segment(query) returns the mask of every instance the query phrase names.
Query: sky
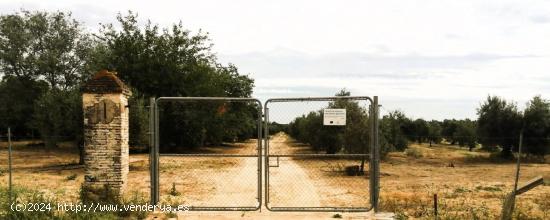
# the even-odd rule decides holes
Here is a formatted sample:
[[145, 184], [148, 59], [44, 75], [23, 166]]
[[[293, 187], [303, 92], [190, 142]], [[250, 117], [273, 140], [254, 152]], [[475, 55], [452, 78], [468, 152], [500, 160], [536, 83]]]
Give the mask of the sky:
[[89, 31], [96, 31], [101, 23], [114, 23], [118, 12], [126, 13], [129, 9], [136, 12], [143, 23], [148, 19], [164, 28], [181, 21], [184, 27], [195, 33], [200, 30], [208, 32], [220, 62], [236, 64], [242, 74], [248, 74], [255, 79], [254, 96], [262, 100], [275, 97], [331, 96], [344, 87], [357, 96], [379, 96], [383, 114], [392, 110], [401, 110], [413, 118], [435, 119], [456, 118], [476, 118], [476, 110], [487, 95], [496, 95], [517, 103], [521, 110], [528, 100], [537, 94], [550, 100], [550, 1], [538, 0], [473, 0], [367, 1], [303, 1], [299, 0], [255, 1], [238, 0], [226, 1], [106, 1], [102, 0], [88, 1], [62, 0], [55, 1], [1, 0], [0, 14], [13, 13], [20, 9], [53, 11], [57, 10], [72, 11], [74, 18], [82, 22]]

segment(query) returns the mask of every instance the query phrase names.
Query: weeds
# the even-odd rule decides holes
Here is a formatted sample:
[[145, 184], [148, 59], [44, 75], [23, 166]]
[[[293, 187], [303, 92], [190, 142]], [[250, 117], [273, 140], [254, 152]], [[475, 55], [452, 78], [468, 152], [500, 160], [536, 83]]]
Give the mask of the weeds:
[[476, 189], [477, 190], [479, 191], [480, 190], [492, 192], [499, 192], [503, 190], [497, 186], [477, 186]]
[[[494, 192], [494, 200], [482, 200], [472, 196], [477, 191], [472, 191], [465, 187], [458, 187], [454, 189], [449, 189], [446, 185], [442, 191], [437, 192], [439, 196], [438, 203], [438, 219], [458, 220], [467, 219], [481, 220], [490, 219], [498, 219], [502, 202], [503, 193], [496, 193], [501, 189], [497, 186], [479, 187], [475, 189]], [[433, 192], [428, 185], [425, 189], [420, 189], [409, 194], [385, 194], [381, 195], [380, 206], [381, 210], [395, 213], [394, 218], [398, 220], [413, 219], [434, 219]], [[546, 193], [539, 198], [533, 201], [525, 200], [519, 196], [517, 203], [514, 214], [514, 219], [550, 219], [550, 193]]]
[[77, 174], [73, 174], [68, 176], [65, 178], [67, 181], [75, 180], [77, 176]]
[[172, 183], [172, 187], [169, 193], [170, 195], [174, 196], [178, 196], [180, 195], [180, 191], [179, 193], [176, 188], [176, 184], [174, 183]]
[[415, 158], [419, 159], [417, 158], [422, 158], [423, 156], [422, 152], [419, 150], [415, 148], [407, 148], [404, 153], [405, 153], [406, 156]]
[[173, 212], [168, 212], [170, 213], [166, 214], [166, 217], [169, 218], [176, 218], [177, 216], [177, 214]]
[[[19, 187], [14, 187], [12, 193], [12, 200], [17, 204], [26, 204], [30, 203], [37, 204], [50, 204], [50, 206], [43, 206], [39, 211], [35, 210], [12, 210], [11, 203], [8, 198], [8, 189], [5, 187], [0, 187], [0, 219], [15, 220], [28, 220], [34, 219], [57, 220], [70, 220], [74, 219], [83, 220], [104, 220], [131, 219], [145, 219], [148, 213], [143, 210], [132, 212], [126, 211], [104, 212], [67, 211], [59, 210], [57, 206], [58, 201], [51, 197], [46, 196], [44, 193], [34, 190], [27, 189]], [[131, 204], [140, 205], [146, 203], [143, 196], [136, 192], [130, 199], [118, 201], [117, 203], [109, 203], [115, 205], [127, 205]], [[80, 190], [86, 190], [85, 186]], [[80, 195], [86, 195], [82, 191]]]
[[472, 191], [463, 187], [459, 187], [455, 189], [454, 192], [455, 193], [465, 193], [470, 192]]

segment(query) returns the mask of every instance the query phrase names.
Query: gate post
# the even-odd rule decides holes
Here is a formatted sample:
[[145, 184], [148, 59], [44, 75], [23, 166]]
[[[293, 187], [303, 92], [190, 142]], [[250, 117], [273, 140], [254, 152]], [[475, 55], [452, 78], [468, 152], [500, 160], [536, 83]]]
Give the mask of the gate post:
[[380, 155], [378, 131], [379, 127], [379, 113], [378, 96], [374, 96], [370, 111], [371, 115], [370, 116], [371, 119], [370, 144], [371, 147], [370, 152], [371, 157], [369, 166], [370, 170], [369, 176], [370, 180], [370, 199], [374, 212], [378, 212], [379, 192], [379, 169]]
[[155, 123], [156, 125], [156, 103], [155, 98], [150, 98], [149, 105], [149, 148], [150, 152], [149, 156], [150, 176], [150, 203], [155, 206], [158, 202], [158, 177], [158, 152], [156, 149], [156, 132], [157, 134]]
[[84, 132], [85, 180], [83, 186], [85, 199], [93, 201], [102, 201], [107, 202], [119, 199], [125, 190], [129, 168], [129, 121], [128, 98], [131, 94], [129, 89], [116, 75], [116, 73], [103, 70], [94, 75], [95, 76], [82, 87], [83, 97], [84, 127]]

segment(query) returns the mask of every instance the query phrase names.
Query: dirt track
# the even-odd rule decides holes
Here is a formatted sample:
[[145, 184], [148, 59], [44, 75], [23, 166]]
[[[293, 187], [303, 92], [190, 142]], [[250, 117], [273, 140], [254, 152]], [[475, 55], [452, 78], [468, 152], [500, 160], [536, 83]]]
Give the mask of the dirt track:
[[[271, 203], [281, 205], [294, 207], [298, 206], [314, 207], [318, 207], [321, 205], [320, 198], [315, 187], [314, 181], [309, 176], [307, 171], [302, 168], [295, 160], [289, 159], [281, 160], [279, 166], [270, 168], [270, 185], [271, 189], [270, 198]], [[279, 134], [272, 137], [270, 141], [270, 148], [280, 152], [290, 153], [294, 150], [289, 145], [289, 140], [287, 135]]]

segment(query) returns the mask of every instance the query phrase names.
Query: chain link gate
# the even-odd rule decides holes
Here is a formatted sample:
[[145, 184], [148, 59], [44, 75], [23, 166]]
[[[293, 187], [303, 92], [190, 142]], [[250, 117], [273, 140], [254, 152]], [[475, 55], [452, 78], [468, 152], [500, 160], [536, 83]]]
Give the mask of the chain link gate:
[[[265, 203], [268, 210], [273, 211], [330, 211], [361, 212], [373, 210], [377, 211], [379, 191], [378, 102], [378, 97], [360, 97], [338, 96], [336, 97], [297, 98], [279, 98], [267, 100], [264, 105], [265, 123], [264, 127], [265, 165]], [[344, 122], [330, 121], [339, 119], [327, 116], [335, 112], [339, 114], [343, 112]], [[369, 161], [368, 181], [366, 180], [364, 167], [367, 157]]]
[[[170, 199], [180, 195], [187, 199], [178, 204], [187, 205], [191, 211], [253, 211], [261, 208], [262, 200], [262, 171], [265, 172], [264, 193], [266, 208], [271, 211], [337, 211], [360, 212], [373, 210], [377, 211], [379, 192], [378, 97], [362, 97], [339, 96], [334, 97], [300, 98], [279, 98], [266, 100], [263, 115], [261, 103], [258, 99], [250, 98], [202, 97], [162, 97], [150, 100], [150, 151], [151, 204], [179, 202]], [[162, 112], [159, 105], [163, 103], [210, 103], [210, 107], [217, 107], [217, 112], [223, 112], [234, 103], [244, 103], [253, 107], [256, 118], [257, 140], [253, 154], [249, 152], [224, 154], [216, 153], [160, 153], [161, 141], [160, 116]], [[359, 127], [362, 140], [368, 139], [369, 153], [365, 144], [359, 144], [354, 153], [347, 152], [330, 154], [311, 151], [311, 146], [294, 141], [287, 133], [270, 134], [278, 124], [270, 121], [270, 109], [275, 110], [275, 104], [308, 103], [333, 103], [333, 107], [339, 107], [335, 102], [368, 102], [368, 134], [364, 134], [364, 127]], [[248, 199], [255, 204], [240, 204], [242, 193], [232, 191], [235, 187], [255, 193], [255, 199]], [[210, 182], [191, 182], [196, 179], [204, 179], [203, 175], [210, 175], [209, 180], [217, 180], [226, 184], [222, 186], [216, 185], [210, 188], [199, 187]], [[341, 176], [347, 171], [347, 167], [360, 167], [355, 176]], [[323, 109], [329, 107], [325, 105], [318, 108], [296, 108], [294, 113]], [[363, 174], [366, 159], [368, 159], [368, 182]], [[346, 183], [355, 187], [342, 192], [341, 183]], [[171, 182], [161, 181], [161, 174], [171, 176]], [[255, 183], [250, 182], [246, 175], [256, 173]], [[169, 159], [165, 165], [160, 163], [160, 157]], [[335, 197], [342, 197], [346, 202], [331, 200]], [[208, 194], [207, 198], [196, 197], [198, 194]], [[318, 196], [308, 197], [303, 195], [316, 193]], [[219, 204], [220, 198], [230, 202]], [[262, 155], [266, 167], [262, 170]], [[280, 203], [280, 199], [286, 200], [289, 204]], [[262, 136], [264, 140], [264, 148], [262, 153]], [[171, 194], [161, 197], [161, 192]], [[293, 119], [286, 117], [287, 124]], [[242, 189], [243, 184], [249, 188]], [[295, 201], [291, 198], [302, 198]], [[332, 131], [338, 132], [338, 127]], [[266, 125], [262, 131], [262, 124]], [[220, 173], [222, 169], [226, 174]], [[230, 200], [232, 195], [235, 200]], [[313, 205], [307, 203], [313, 201]]]
[[[261, 207], [262, 195], [261, 185], [262, 160], [261, 156], [262, 106], [259, 100], [252, 98], [195, 97], [162, 97], [150, 100], [150, 109], [153, 114], [150, 118], [150, 147], [151, 197], [151, 204], [186, 205], [190, 211], [250, 211], [257, 210]], [[181, 143], [193, 138], [202, 137], [199, 143], [205, 143], [205, 137], [226, 134], [233, 131], [232, 124], [247, 125], [255, 135], [247, 138], [258, 138], [253, 142], [249, 141], [238, 145], [234, 144], [222, 144], [214, 147], [198, 145], [196, 149], [186, 149], [186, 153], [163, 152], [183, 147], [173, 143]], [[162, 131], [164, 127], [160, 127], [160, 120], [167, 124], [176, 124], [169, 128], [176, 131], [174, 136], [181, 138], [171, 142], [165, 140], [173, 137]], [[215, 127], [221, 133], [209, 134], [210, 130], [204, 128]], [[247, 113], [251, 115], [238, 115], [238, 113]], [[166, 151], [160, 148], [169, 148]]]

